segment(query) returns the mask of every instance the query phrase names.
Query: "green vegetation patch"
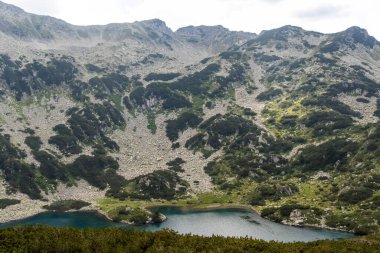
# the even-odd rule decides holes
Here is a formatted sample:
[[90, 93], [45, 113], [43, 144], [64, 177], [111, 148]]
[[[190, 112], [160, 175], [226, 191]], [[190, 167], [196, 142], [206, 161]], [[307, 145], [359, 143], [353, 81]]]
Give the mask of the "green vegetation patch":
[[[306, 205], [302, 205], [297, 203], [287, 203], [277, 208], [273, 207], [271, 207], [263, 209], [261, 213], [262, 217], [264, 217], [276, 222], [280, 222], [284, 220], [288, 220], [289, 219], [292, 212], [296, 210], [300, 213], [303, 218], [306, 213], [308, 217], [310, 220], [313, 215], [313, 219], [317, 221], [320, 221], [322, 213], [321, 209], [311, 207]], [[309, 214], [311, 213], [312, 215]]]
[[25, 144], [29, 146], [32, 150], [39, 150], [41, 147], [43, 143], [42, 142], [39, 136], [27, 136], [25, 139]]
[[126, 109], [130, 111], [133, 109], [133, 105], [132, 105], [128, 96], [125, 96], [123, 99], [123, 103]]
[[[38, 199], [42, 198], [41, 189], [47, 193], [55, 187], [59, 181], [69, 183], [73, 178], [80, 179], [84, 179], [92, 185], [104, 190], [107, 186], [110, 187], [109, 194], [119, 191], [121, 187], [125, 185], [126, 181], [124, 178], [116, 174], [116, 171], [119, 167], [118, 162], [111, 157], [106, 155], [107, 152], [96, 149], [93, 156], [82, 155], [75, 159], [72, 163], [64, 164], [59, 161], [57, 157], [43, 150], [32, 150], [33, 157], [41, 164], [38, 166], [26, 163], [23, 159], [26, 157], [26, 154], [11, 143], [9, 136], [0, 134], [0, 145], [3, 149], [0, 149], [0, 169], [5, 181], [9, 184], [8, 192], [14, 192], [19, 191], [27, 195], [33, 199]], [[61, 132], [69, 130], [66, 128], [61, 128]]]
[[361, 114], [352, 110], [349, 106], [338, 100], [327, 96], [319, 96], [321, 97], [316, 97], [305, 99], [302, 101], [302, 105], [307, 106], [317, 106], [331, 109], [335, 111], [344, 115], [347, 115], [357, 117], [361, 117]]
[[187, 162], [182, 159], [183, 158], [178, 157], [173, 160], [166, 163], [166, 166], [167, 164], [169, 170], [172, 170], [176, 172], [184, 172], [183, 167], [182, 169], [182, 165], [186, 163]]
[[203, 121], [202, 120], [201, 118], [195, 114], [190, 112], [185, 112], [181, 114], [180, 114], [177, 119], [173, 120], [169, 120], [167, 121], [166, 130], [166, 134], [169, 139], [173, 142], [177, 140], [179, 137], [179, 133], [184, 131], [188, 128], [194, 128]]
[[295, 185], [291, 183], [286, 184], [278, 185], [261, 184], [254, 189], [253, 191], [248, 194], [247, 199], [250, 204], [255, 206], [259, 205], [263, 205], [265, 204], [265, 200], [279, 200], [283, 197], [286, 197], [291, 196], [299, 192], [299, 188]]
[[100, 73], [104, 72], [106, 70], [103, 68], [101, 68], [93, 64], [87, 63], [89, 64], [85, 64], [86, 69], [91, 72]]
[[326, 170], [339, 169], [343, 170], [347, 164], [349, 155], [355, 153], [358, 149], [358, 144], [354, 142], [343, 139], [332, 139], [322, 144], [317, 146], [313, 145], [306, 147], [294, 162], [294, 166], [301, 166], [304, 171], [317, 170]]
[[275, 55], [267, 55], [263, 53], [255, 53], [254, 56], [255, 56], [255, 60], [261, 62], [272, 62], [276, 61], [281, 60], [281, 58]]
[[339, 194], [338, 199], [341, 201], [346, 202], [352, 204], [356, 204], [362, 201], [370, 198], [373, 194], [373, 190], [369, 188], [365, 187], [355, 187], [357, 188], [352, 188], [344, 191]]
[[147, 126], [149, 130], [150, 130], [152, 134], [155, 134], [157, 130], [156, 119], [156, 114], [152, 111], [150, 111], [152, 110], [148, 111], [147, 117], [148, 121], [148, 126]]
[[70, 136], [70, 140], [71, 139], [77, 138], [81, 143], [93, 143], [101, 139], [105, 146], [111, 150], [119, 150], [117, 143], [107, 137], [105, 133], [108, 133], [116, 128], [123, 128], [125, 125], [125, 121], [123, 116], [121, 112], [117, 109], [109, 102], [104, 102], [101, 104], [88, 104], [82, 109], [71, 114], [67, 122], [69, 125], [72, 132], [66, 131], [63, 133], [65, 134], [57, 132], [62, 136]]
[[315, 111], [310, 113], [307, 117], [303, 119], [305, 126], [313, 129], [314, 136], [328, 135], [335, 134], [336, 130], [343, 129], [347, 128], [353, 125], [353, 120], [351, 117], [339, 113], [334, 111]]
[[198, 126], [200, 133], [196, 135], [187, 141], [185, 145], [188, 149], [200, 150], [211, 147], [212, 151], [218, 150], [229, 145], [237, 146], [248, 142], [257, 142], [257, 139], [261, 131], [259, 129], [251, 120], [248, 120], [243, 117], [238, 115], [232, 114], [222, 115], [218, 114], [208, 119]]
[[15, 205], [21, 203], [21, 201], [16, 199], [13, 199], [4, 198], [0, 199], [0, 209], [4, 209], [9, 206]]
[[120, 192], [121, 193], [115, 195], [115, 197], [122, 198], [131, 197], [129, 198], [146, 200], [153, 199], [163, 199], [170, 200], [181, 197], [186, 194], [188, 189], [189, 185], [186, 181], [180, 178], [174, 171], [164, 170], [159, 170], [149, 174], [140, 176], [128, 181], [126, 185]]
[[191, 102], [184, 96], [173, 90], [169, 88], [169, 84], [161, 83], [150, 83], [146, 88], [142, 87], [138, 87], [131, 92], [129, 96], [131, 102], [136, 106], [142, 106], [146, 105], [148, 100], [155, 98], [162, 102], [162, 108], [166, 110], [174, 110], [182, 108], [191, 107]]
[[114, 95], [117, 93], [123, 93], [126, 89], [132, 85], [132, 83], [127, 76], [121, 74], [115, 73], [110, 73], [112, 74], [108, 74], [101, 77], [94, 77], [89, 80], [89, 84], [91, 88], [95, 91], [95, 97], [99, 99], [103, 99], [108, 98], [106, 97], [110, 95]]
[[223, 59], [228, 60], [240, 60], [242, 58], [243, 54], [241, 52], [231, 51], [226, 51], [228, 52], [224, 52], [218, 55]]
[[48, 142], [51, 144], [55, 145], [63, 154], [68, 155], [74, 154], [78, 154], [82, 152], [82, 149], [80, 145], [79, 146], [79, 141], [77, 137], [73, 134], [72, 130], [65, 125], [63, 124], [59, 124], [52, 129], [56, 132], [57, 132], [57, 135], [50, 137]]
[[182, 74], [178, 73], [149, 73], [144, 79], [144, 80], [149, 82], [152, 81], [169, 81], [180, 76]]
[[49, 87], [58, 86], [71, 83], [75, 80], [78, 70], [74, 64], [75, 60], [71, 57], [67, 56], [63, 56], [59, 58], [53, 58], [48, 61], [46, 65], [44, 65], [36, 61], [28, 63], [23, 66], [21, 62], [17, 61], [12, 61], [8, 55], [1, 55], [0, 64], [2, 70], [0, 77], [4, 79], [10, 90], [14, 92], [17, 100], [20, 101], [24, 95], [32, 95], [32, 91], [47, 91]]
[[35, 165], [31, 164], [27, 164], [21, 161], [27, 156], [24, 152], [15, 146], [10, 142], [10, 136], [0, 134], [0, 171], [2, 172], [2, 176], [9, 186], [8, 191], [13, 192], [18, 190], [23, 193], [28, 195], [30, 198], [35, 199], [40, 198], [40, 190], [36, 178], [37, 177], [36, 173], [38, 169]]
[[157, 211], [150, 211], [146, 209], [138, 207], [134, 207], [124, 206], [125, 205], [117, 207], [109, 212], [109, 215], [112, 220], [116, 222], [120, 222], [121, 221], [130, 223], [136, 225], [141, 225], [150, 223], [151, 224], [159, 223], [163, 222], [164, 218], [162, 214]]
[[257, 96], [257, 100], [262, 101], [268, 101], [279, 96], [283, 94], [282, 90], [281, 89], [277, 89], [271, 88], [270, 89], [261, 93]]

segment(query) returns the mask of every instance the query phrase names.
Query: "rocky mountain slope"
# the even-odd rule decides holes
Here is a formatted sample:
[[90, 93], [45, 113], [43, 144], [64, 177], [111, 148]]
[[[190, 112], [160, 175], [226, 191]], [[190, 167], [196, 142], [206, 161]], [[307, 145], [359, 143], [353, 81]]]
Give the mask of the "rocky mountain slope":
[[222, 27], [186, 27], [173, 32], [160, 20], [86, 27], [73, 26], [57, 19], [29, 14], [16, 7], [0, 3], [0, 178], [0, 202], [8, 203], [0, 212], [3, 221], [41, 211], [41, 207], [58, 200], [78, 199], [90, 202], [96, 207], [99, 198], [107, 197], [121, 200], [160, 200], [193, 199], [206, 192], [224, 196], [228, 201], [254, 205], [266, 218], [285, 223], [325, 226], [365, 233], [378, 231], [380, 219], [380, 172], [378, 155], [380, 148], [379, 122], [380, 108], [380, 43], [363, 29], [356, 27], [334, 34], [323, 34], [289, 26], [254, 34], [229, 31]]

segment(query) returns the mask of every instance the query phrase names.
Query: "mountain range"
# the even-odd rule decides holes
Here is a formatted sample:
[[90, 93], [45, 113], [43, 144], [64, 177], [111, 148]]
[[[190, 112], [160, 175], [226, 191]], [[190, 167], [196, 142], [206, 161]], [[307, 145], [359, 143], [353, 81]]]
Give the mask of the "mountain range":
[[[16, 219], [56, 207], [66, 209], [86, 207], [100, 210], [115, 220], [131, 220], [130, 208], [152, 215], [142, 207], [151, 203], [185, 201], [190, 204], [247, 204], [255, 207], [263, 217], [282, 223], [332, 228], [366, 234], [379, 231], [380, 213], [380, 99], [380, 43], [364, 29], [355, 26], [334, 34], [323, 34], [292, 26], [285, 26], [258, 34], [231, 31], [221, 26], [189, 26], [173, 31], [162, 21], [157, 19], [128, 23], [93, 26], [75, 26], [55, 18], [27, 13], [17, 7], [0, 2], [0, 181], [0, 221]], [[144, 203], [141, 207], [135, 209], [136, 203]]]

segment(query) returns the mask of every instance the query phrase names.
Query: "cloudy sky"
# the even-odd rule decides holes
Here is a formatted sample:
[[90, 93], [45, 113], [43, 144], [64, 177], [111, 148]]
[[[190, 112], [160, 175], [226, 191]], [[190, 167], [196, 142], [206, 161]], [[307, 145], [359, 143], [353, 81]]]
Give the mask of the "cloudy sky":
[[29, 12], [57, 17], [70, 23], [79, 25], [100, 24], [119, 22], [130, 22], [155, 18], [163, 19], [172, 30], [189, 25], [222, 25], [233, 30], [241, 30], [259, 33], [262, 30], [274, 28], [289, 24], [300, 26], [306, 29], [329, 33], [340, 31], [354, 25], [366, 28], [370, 34], [380, 40], [380, 30], [378, 26], [380, 22], [380, 0], [264, 0], [1, 0], [7, 3], [16, 5]]

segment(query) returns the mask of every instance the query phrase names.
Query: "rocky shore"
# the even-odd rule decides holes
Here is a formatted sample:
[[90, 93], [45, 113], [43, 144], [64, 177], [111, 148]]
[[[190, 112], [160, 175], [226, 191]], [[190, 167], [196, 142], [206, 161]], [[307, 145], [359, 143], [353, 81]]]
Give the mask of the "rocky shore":
[[[25, 201], [21, 209], [21, 207], [17, 205], [8, 207], [4, 209], [0, 209], [0, 223], [4, 223], [29, 217], [45, 211], [47, 211], [41, 207], [46, 204], [46, 202], [40, 201], [33, 201], [27, 202]], [[176, 208], [180, 210], [197, 211], [207, 210], [230, 209], [244, 209], [259, 215], [261, 214], [252, 206], [240, 204], [213, 204], [211, 205], [202, 206], [192, 205], [185, 206], [171, 205], [153, 205], [145, 207], [145, 208], [149, 213], [156, 209], [161, 208]], [[308, 227], [312, 228], [325, 229], [342, 232], [349, 233], [353, 233], [353, 231], [348, 231], [343, 229], [330, 227], [323, 224], [306, 224], [300, 223], [296, 221], [284, 221], [286, 220], [280, 222], [281, 224], [289, 226], [298, 227]], [[108, 220], [115, 222], [115, 220], [106, 213], [99, 208], [94, 204], [90, 205], [81, 209], [78, 211], [83, 211], [94, 212], [99, 215]], [[145, 224], [161, 223], [166, 221], [167, 217], [159, 212], [159, 221], [153, 221], [150, 217], [146, 220]], [[116, 222], [131, 225], [141, 225], [130, 221], [121, 220]]]

